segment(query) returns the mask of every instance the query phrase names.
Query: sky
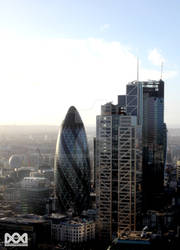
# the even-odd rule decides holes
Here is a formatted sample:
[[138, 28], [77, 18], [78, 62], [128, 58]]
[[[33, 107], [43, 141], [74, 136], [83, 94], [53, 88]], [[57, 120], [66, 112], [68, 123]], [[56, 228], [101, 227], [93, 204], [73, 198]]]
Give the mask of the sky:
[[139, 59], [139, 80], [159, 80], [161, 75], [161, 65], [163, 61], [163, 72], [162, 77], [165, 82], [165, 121], [168, 127], [180, 127], [180, 117], [179, 113], [180, 101], [179, 95], [180, 91], [180, 35], [179, 31], [180, 23], [180, 1], [176, 0], [96, 0], [0, 0], [0, 125], [37, 125], [41, 124], [54, 125], [60, 125], [66, 114], [69, 107], [73, 105], [77, 108], [86, 126], [93, 126], [96, 122], [96, 115], [100, 114], [100, 106], [110, 101], [116, 104], [118, 95], [125, 94], [125, 86], [129, 82], [137, 79], [137, 56]]

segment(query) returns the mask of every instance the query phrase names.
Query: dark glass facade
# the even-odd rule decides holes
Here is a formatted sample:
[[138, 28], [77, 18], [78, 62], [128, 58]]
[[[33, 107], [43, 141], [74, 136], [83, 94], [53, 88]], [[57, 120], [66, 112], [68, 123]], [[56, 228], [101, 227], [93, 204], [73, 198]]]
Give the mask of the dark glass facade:
[[[160, 202], [160, 195], [163, 191], [164, 179], [164, 171], [166, 155], [166, 126], [164, 122], [164, 82], [161, 80], [157, 82], [149, 82], [143, 84], [143, 168], [143, 174], [144, 206], [145, 209], [157, 209], [162, 206]], [[153, 180], [153, 185], [151, 184]]]
[[73, 209], [76, 214], [80, 214], [84, 209], [88, 208], [89, 203], [90, 183], [90, 164], [88, 148], [87, 140], [86, 136], [85, 129], [80, 116], [78, 112], [75, 107], [70, 107], [64, 120], [61, 128], [58, 135], [57, 142], [55, 158], [55, 172], [56, 194], [58, 198], [61, 211], [65, 212], [69, 209]]
[[147, 81], [139, 82], [135, 81], [128, 84], [127, 83], [125, 101], [123, 96], [118, 96], [118, 105], [124, 107], [124, 108], [128, 115], [133, 115], [137, 116], [138, 125], [142, 125], [142, 133], [143, 155], [143, 200], [144, 200], [143, 204], [144, 209], [157, 209], [161, 204], [157, 201], [161, 199], [159, 198], [163, 191], [164, 177], [164, 172], [166, 156], [167, 138], [167, 132], [166, 125], [164, 122], [164, 82], [161, 80], [157, 81]]

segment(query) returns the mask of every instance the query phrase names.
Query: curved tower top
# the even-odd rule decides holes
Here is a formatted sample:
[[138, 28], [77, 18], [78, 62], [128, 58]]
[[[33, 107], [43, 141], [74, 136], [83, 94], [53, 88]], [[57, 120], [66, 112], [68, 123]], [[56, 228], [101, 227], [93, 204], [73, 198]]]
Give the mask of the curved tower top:
[[68, 111], [66, 115], [64, 122], [63, 120], [62, 128], [72, 128], [74, 129], [78, 127], [84, 127], [83, 123], [79, 114], [77, 110], [74, 106], [71, 106]]
[[60, 129], [58, 135], [56, 148], [55, 161], [55, 174], [56, 190], [56, 194], [58, 198], [61, 210], [64, 212], [71, 208], [78, 214], [88, 207], [89, 202], [90, 184], [90, 164], [88, 148], [87, 140], [85, 131], [83, 123], [79, 114], [75, 107], [71, 106], [68, 111]]

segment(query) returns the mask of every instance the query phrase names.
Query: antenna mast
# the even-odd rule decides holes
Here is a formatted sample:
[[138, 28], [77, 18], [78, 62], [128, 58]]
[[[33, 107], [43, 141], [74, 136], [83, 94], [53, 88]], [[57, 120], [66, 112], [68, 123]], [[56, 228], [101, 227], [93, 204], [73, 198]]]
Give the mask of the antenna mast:
[[161, 74], [160, 78], [162, 81], [163, 68], [163, 62], [161, 62]]
[[137, 81], [139, 81], [139, 57], [137, 57]]

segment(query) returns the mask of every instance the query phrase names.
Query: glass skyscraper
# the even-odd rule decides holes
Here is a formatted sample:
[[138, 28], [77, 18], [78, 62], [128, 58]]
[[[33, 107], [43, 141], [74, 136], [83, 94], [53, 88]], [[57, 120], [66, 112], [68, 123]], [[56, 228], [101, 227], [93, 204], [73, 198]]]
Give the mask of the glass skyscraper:
[[143, 185], [144, 209], [156, 208], [157, 204], [158, 196], [163, 190], [164, 174], [164, 170], [166, 155], [167, 133], [166, 125], [164, 122], [164, 83], [161, 79], [160, 81], [144, 81], [140, 82], [136, 81], [127, 84], [126, 95], [118, 97], [118, 105], [123, 106], [126, 111], [128, 115], [137, 115], [138, 124], [142, 126], [142, 134], [143, 156]]
[[55, 159], [55, 177], [56, 195], [59, 201], [60, 208], [62, 212], [66, 212], [68, 209], [72, 209], [76, 214], [80, 214], [84, 209], [88, 208], [89, 201], [90, 185], [90, 164], [88, 148], [87, 140], [84, 126], [80, 116], [76, 108], [72, 106], [70, 107], [59, 131], [56, 148]]
[[158, 201], [160, 200], [159, 197], [163, 190], [164, 180], [164, 171], [166, 155], [166, 142], [167, 132], [166, 125], [164, 122], [164, 83], [161, 79], [160, 81], [143, 82], [143, 144], [143, 181], [144, 201], [145, 209], [155, 209], [161, 206]]
[[125, 233], [137, 230], [141, 223], [140, 216], [141, 210], [155, 209], [159, 207], [161, 202], [160, 198], [163, 190], [164, 170], [166, 155], [166, 137], [167, 132], [164, 120], [164, 83], [161, 79], [160, 81], [135, 81], [126, 85], [126, 95], [118, 95], [118, 104], [107, 103], [101, 107], [101, 115], [97, 116], [96, 139], [96, 167], [95, 165], [96, 181], [97, 211], [97, 227], [99, 238], [105, 240], [119, 236]]

